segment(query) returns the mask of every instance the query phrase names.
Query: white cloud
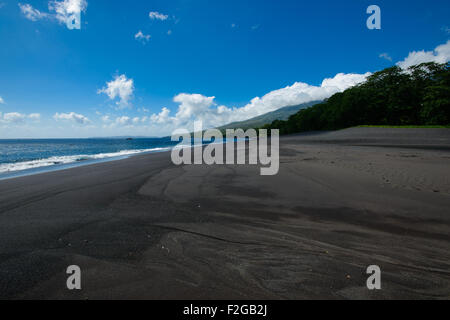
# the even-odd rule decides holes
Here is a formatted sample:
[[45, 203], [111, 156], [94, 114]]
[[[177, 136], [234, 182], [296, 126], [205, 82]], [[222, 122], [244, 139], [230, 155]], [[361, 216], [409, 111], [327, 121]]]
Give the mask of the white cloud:
[[148, 42], [150, 40], [151, 36], [152, 35], [146, 35], [142, 33], [144, 32], [140, 31], [139, 32], [135, 34], [135, 39], [144, 43]]
[[4, 116], [0, 118], [6, 123], [21, 123], [25, 121], [26, 117], [26, 115], [20, 113], [14, 112], [10, 112], [12, 113], [7, 113], [3, 115]]
[[162, 124], [166, 123], [170, 120], [169, 116], [170, 112], [170, 110], [164, 107], [160, 113], [158, 114], [153, 114], [150, 118], [150, 120], [154, 123]]
[[381, 53], [379, 56], [379, 58], [386, 59], [384, 60], [392, 61], [392, 59], [388, 53]]
[[132, 98], [134, 90], [134, 84], [133, 79], [128, 79], [124, 74], [119, 76], [115, 76], [114, 80], [106, 83], [106, 87], [98, 90], [98, 94], [104, 93], [112, 100], [119, 98], [120, 101], [116, 103], [120, 106], [124, 106], [128, 105], [130, 99]]
[[5, 104], [4, 100], [0, 95], [0, 104]]
[[27, 119], [29, 119], [36, 122], [40, 120], [40, 114], [36, 113], [33, 113], [28, 115], [16, 112], [9, 112], [11, 113], [6, 113], [4, 114], [0, 113], [0, 123], [7, 124], [18, 124], [25, 123]]
[[229, 118], [230, 122], [243, 120], [270, 112], [286, 106], [291, 106], [318, 100], [322, 100], [330, 97], [336, 93], [341, 92], [360, 83], [364, 82], [371, 73], [361, 74], [348, 74], [339, 73], [335, 77], [324, 79], [321, 86], [315, 86], [300, 82], [297, 82], [290, 86], [270, 92], [262, 97], [257, 97], [251, 100], [251, 102], [242, 108], [235, 108], [231, 109], [220, 105], [217, 110], [219, 115], [222, 115], [222, 118]]
[[72, 112], [68, 113], [57, 113], [52, 117], [57, 121], [64, 120], [68, 121], [72, 121], [76, 123], [81, 125], [85, 125], [91, 123], [91, 122], [88, 118], [83, 115]]
[[78, 18], [81, 13], [86, 11], [88, 5], [86, 0], [65, 0], [61, 1], [49, 1], [49, 10], [55, 12], [55, 16], [58, 21], [62, 23], [67, 25], [71, 24], [73, 20], [78, 20]]
[[28, 117], [30, 119], [35, 121], [39, 121], [41, 117], [42, 116], [38, 113], [31, 113], [33, 114], [29, 114]]
[[[347, 74], [341, 73], [337, 74], [334, 78], [330, 78], [324, 79], [320, 88], [324, 93], [318, 93], [318, 96], [326, 95], [326, 98], [338, 92], [341, 92], [358, 84], [365, 82], [366, 80], [372, 73], [368, 72], [364, 74]], [[314, 96], [314, 94], [311, 95]], [[317, 99], [312, 99], [315, 100]], [[304, 101], [307, 102], [309, 101]]]
[[149, 15], [150, 19], [154, 20], [158, 20], [163, 21], [168, 19], [168, 15], [163, 14], [155, 11], [156, 12], [150, 12]]
[[183, 93], [174, 97], [174, 102], [180, 103], [178, 111], [176, 115], [176, 119], [182, 121], [187, 120], [194, 116], [197, 116], [205, 112], [210, 112], [209, 108], [214, 104], [215, 97], [208, 97], [198, 94], [187, 94]]
[[107, 123], [111, 121], [110, 118], [110, 116], [106, 115], [101, 117], [102, 122], [103, 122]]
[[174, 117], [170, 117], [170, 112], [167, 108], [163, 108], [161, 113], [152, 115], [151, 121], [156, 124], [170, 124], [174, 126], [189, 125], [195, 120], [203, 120], [205, 127], [214, 127], [223, 125], [231, 122], [244, 120], [270, 112], [286, 106], [296, 105], [317, 100], [322, 100], [328, 98], [337, 92], [341, 92], [357, 84], [364, 82], [371, 73], [361, 74], [345, 74], [341, 73], [332, 78], [324, 79], [321, 86], [314, 86], [304, 83], [298, 82], [290, 86], [270, 92], [262, 97], [253, 98], [250, 103], [240, 108], [218, 105], [215, 101], [215, 97], [209, 97], [198, 94], [189, 94], [183, 93], [174, 97], [174, 101], [179, 104], [178, 111]]
[[66, 0], [58, 1], [52, 0], [48, 2], [48, 10], [55, 13], [45, 13], [38, 10], [34, 8], [29, 4], [23, 4], [19, 3], [20, 10], [24, 14], [27, 19], [34, 21], [40, 20], [46, 18], [55, 20], [63, 24], [66, 24], [69, 29], [80, 29], [80, 16], [81, 12], [85, 12], [88, 4], [86, 0]]
[[48, 15], [47, 13], [43, 13], [38, 10], [33, 8], [30, 4], [23, 4], [19, 3], [18, 6], [19, 6], [22, 13], [28, 19], [32, 21], [36, 21], [48, 17]]
[[132, 120], [133, 124], [139, 124], [141, 121], [142, 120], [138, 117], [134, 117]]
[[432, 51], [425, 51], [423, 50], [410, 52], [407, 58], [401, 61], [396, 64], [403, 69], [407, 69], [411, 66], [419, 64], [428, 62], [445, 63], [450, 60], [450, 40], [448, 40], [447, 43], [438, 46]]
[[141, 126], [147, 122], [149, 118], [147, 116], [141, 117], [140, 117], [118, 116], [112, 123], [109, 117], [108, 117], [106, 121], [103, 122], [108, 123], [109, 123], [108, 128], [118, 128], [123, 127], [136, 128], [139, 126]]
[[127, 116], [124, 116], [116, 118], [116, 124], [124, 126], [128, 126], [132, 125], [133, 122], [131, 118]]

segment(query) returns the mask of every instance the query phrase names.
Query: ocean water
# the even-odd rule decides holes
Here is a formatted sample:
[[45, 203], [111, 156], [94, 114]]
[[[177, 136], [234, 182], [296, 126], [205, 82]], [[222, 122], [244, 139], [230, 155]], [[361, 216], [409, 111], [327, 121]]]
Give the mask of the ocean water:
[[172, 142], [169, 137], [166, 138], [137, 138], [132, 140], [128, 140], [124, 138], [100, 139], [67, 139], [17, 140], [0, 140], [0, 179], [3, 179], [46, 171], [63, 169], [81, 165], [113, 160], [125, 158], [135, 154], [167, 151], [174, 147], [178, 142]]

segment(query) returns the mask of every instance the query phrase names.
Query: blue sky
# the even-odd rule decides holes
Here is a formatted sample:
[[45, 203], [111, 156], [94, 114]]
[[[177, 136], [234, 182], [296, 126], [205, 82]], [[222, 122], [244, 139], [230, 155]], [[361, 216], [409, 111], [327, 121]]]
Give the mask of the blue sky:
[[[326, 97], [362, 81], [367, 74], [406, 60], [420, 62], [426, 60], [448, 61], [450, 30], [450, 2], [442, 0], [424, 1], [322, 1], [178, 0], [150, 1], [70, 0], [52, 1], [44, 0], [0, 0], [0, 138], [59, 137], [78, 137], [124, 135], [164, 135], [181, 126], [189, 126], [193, 119], [202, 119], [207, 126], [219, 125], [230, 121], [241, 120], [274, 110], [284, 105]], [[370, 30], [366, 27], [367, 7], [376, 3], [381, 9], [381, 30]], [[81, 13], [81, 29], [67, 29], [64, 18], [73, 13], [74, 8]]]

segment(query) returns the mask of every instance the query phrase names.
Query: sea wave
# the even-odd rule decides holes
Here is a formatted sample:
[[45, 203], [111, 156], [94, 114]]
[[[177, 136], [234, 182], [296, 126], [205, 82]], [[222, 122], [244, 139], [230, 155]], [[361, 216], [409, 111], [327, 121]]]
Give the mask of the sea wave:
[[142, 153], [164, 151], [170, 150], [170, 148], [153, 148], [151, 149], [147, 149], [125, 150], [117, 152], [111, 153], [104, 153], [89, 155], [77, 155], [59, 156], [55, 156], [43, 159], [39, 159], [28, 161], [19, 162], [11, 163], [6, 163], [0, 164], [0, 173], [14, 172], [43, 167], [51, 167], [49, 166], [68, 164], [91, 160], [98, 160], [110, 158], [120, 157], [124, 157], [138, 154]]

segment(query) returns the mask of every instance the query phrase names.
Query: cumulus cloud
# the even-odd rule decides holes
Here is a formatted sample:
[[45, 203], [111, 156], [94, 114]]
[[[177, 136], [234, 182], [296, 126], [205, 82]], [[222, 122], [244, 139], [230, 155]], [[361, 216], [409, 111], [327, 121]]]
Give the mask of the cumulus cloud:
[[360, 83], [364, 82], [371, 73], [361, 74], [348, 74], [338, 73], [335, 77], [324, 79], [320, 86], [315, 86], [301, 82], [297, 82], [290, 86], [270, 92], [262, 97], [257, 97], [251, 100], [251, 102], [242, 108], [229, 108], [222, 106], [217, 107], [217, 112], [220, 118], [228, 118], [227, 121], [238, 121], [261, 115], [278, 109], [287, 106], [291, 106], [318, 100], [322, 100], [330, 97], [336, 93], [341, 92]]
[[160, 113], [158, 114], [153, 114], [150, 118], [151, 122], [161, 124], [167, 123], [169, 120], [170, 110], [165, 107], [164, 107]]
[[139, 31], [139, 32], [135, 34], [135, 39], [144, 43], [146, 43], [150, 40], [151, 36], [152, 35], [146, 35], [141, 31]]
[[106, 87], [102, 88], [103, 89], [98, 90], [98, 94], [105, 93], [112, 101], [119, 97], [119, 101], [116, 103], [120, 106], [124, 106], [128, 105], [130, 99], [132, 98], [134, 90], [134, 84], [133, 79], [128, 79], [124, 74], [119, 76], [115, 76], [114, 80], [106, 83]]
[[249, 104], [239, 108], [234, 107], [232, 108], [222, 105], [218, 105], [215, 101], [215, 96], [209, 97], [199, 94], [192, 94], [182, 93], [174, 97], [174, 102], [179, 104], [177, 112], [174, 117], [170, 117], [170, 112], [167, 108], [163, 108], [161, 113], [152, 115], [151, 120], [153, 123], [164, 124], [172, 124], [175, 126], [188, 125], [193, 121], [198, 119], [203, 121], [205, 126], [210, 127], [220, 126], [231, 122], [244, 120], [270, 112], [286, 106], [290, 106], [328, 98], [337, 92], [341, 92], [349, 88], [365, 81], [372, 73], [360, 74], [345, 74], [341, 73], [332, 78], [324, 79], [320, 86], [315, 86], [300, 82], [297, 82], [290, 86], [270, 92], [262, 97], [257, 97], [251, 100]]
[[168, 19], [168, 15], [167, 15], [154, 11], [150, 12], [149, 15], [150, 19], [154, 20], [158, 20], [163, 21]]
[[210, 107], [214, 104], [215, 97], [208, 97], [198, 94], [187, 94], [183, 93], [174, 97], [174, 101], [180, 104], [176, 115], [176, 119], [181, 121], [190, 119], [191, 117], [196, 116], [205, 112], [209, 112]]
[[4, 100], [0, 95], [0, 104], [5, 104]]
[[[330, 78], [324, 79], [320, 88], [324, 91], [323, 95], [324, 94], [328, 97], [338, 92], [341, 92], [358, 84], [365, 82], [366, 80], [372, 73], [368, 72], [364, 74], [347, 74], [341, 73], [337, 74], [334, 78]], [[315, 100], [317, 99], [312, 99]]]
[[448, 40], [447, 43], [438, 46], [432, 51], [425, 51], [423, 50], [410, 52], [408, 56], [404, 60], [397, 63], [397, 65], [403, 69], [406, 69], [414, 65], [428, 62], [445, 63], [450, 60], [450, 40]]
[[52, 117], [57, 121], [62, 121], [60, 120], [67, 121], [71, 121], [81, 125], [86, 125], [92, 122], [89, 119], [83, 115], [72, 112], [68, 113], [57, 113]]
[[379, 56], [379, 58], [386, 59], [384, 60], [392, 61], [392, 59], [388, 53], [381, 53]]
[[81, 12], [85, 12], [88, 4], [86, 0], [65, 0], [61, 1], [49, 1], [49, 10], [55, 12], [55, 17], [59, 22], [67, 25], [71, 25], [74, 20], [79, 27], [79, 19]]
[[32, 21], [36, 21], [48, 17], [48, 14], [46, 13], [41, 12], [38, 10], [34, 8], [29, 4], [23, 4], [19, 3], [18, 5], [23, 15], [28, 19]]

